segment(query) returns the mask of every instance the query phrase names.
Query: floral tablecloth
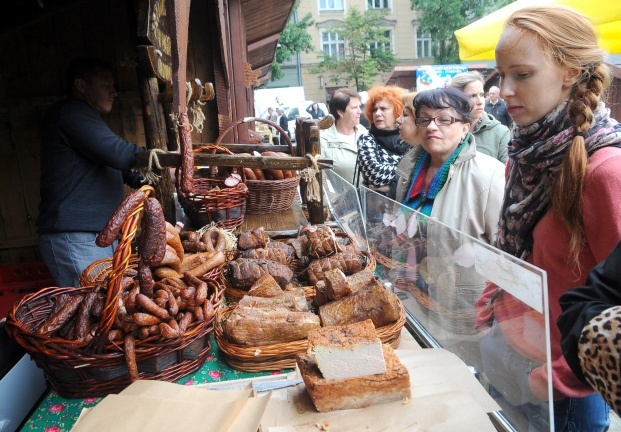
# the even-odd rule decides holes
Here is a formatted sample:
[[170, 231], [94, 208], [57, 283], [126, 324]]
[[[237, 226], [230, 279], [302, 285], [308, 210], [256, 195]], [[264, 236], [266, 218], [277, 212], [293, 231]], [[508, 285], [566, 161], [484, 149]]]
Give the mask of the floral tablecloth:
[[[90, 408], [95, 406], [102, 398], [69, 399], [64, 398], [52, 391], [43, 400], [21, 430], [22, 431], [55, 432], [61, 432], [70, 431], [80, 414], [83, 408]], [[200, 370], [178, 381], [179, 384], [190, 385], [232, 380], [274, 374], [288, 373], [289, 370], [278, 372], [250, 373], [240, 372], [233, 369], [221, 358], [218, 346], [212, 336], [212, 351]]]

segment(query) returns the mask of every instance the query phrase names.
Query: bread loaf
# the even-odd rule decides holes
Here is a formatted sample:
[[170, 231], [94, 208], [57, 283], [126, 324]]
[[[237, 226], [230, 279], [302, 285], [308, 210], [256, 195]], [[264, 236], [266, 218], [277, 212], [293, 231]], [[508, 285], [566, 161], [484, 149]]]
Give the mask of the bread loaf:
[[402, 364], [392, 348], [388, 345], [382, 345], [387, 369], [386, 373], [339, 380], [326, 380], [310, 357], [305, 354], [298, 354], [296, 361], [306, 387], [312, 399], [315, 406], [319, 412], [326, 412], [338, 410], [361, 408], [377, 404], [399, 400], [411, 397], [411, 390], [409, 372]]
[[231, 342], [242, 345], [259, 346], [301, 340], [307, 337], [309, 332], [320, 327], [319, 317], [311, 312], [293, 312], [283, 307], [273, 308], [253, 308], [237, 306], [222, 323], [224, 333]]
[[329, 380], [344, 379], [377, 374], [386, 373], [386, 364], [383, 353], [381, 341], [371, 320], [366, 320], [358, 323], [342, 326], [323, 327], [308, 334], [309, 343], [307, 352], [319, 369], [324, 379]]
[[396, 295], [377, 282], [365, 288], [339, 300], [328, 303], [319, 308], [319, 315], [323, 326], [344, 325], [371, 319], [376, 328], [385, 326], [398, 320], [400, 315], [400, 300]]

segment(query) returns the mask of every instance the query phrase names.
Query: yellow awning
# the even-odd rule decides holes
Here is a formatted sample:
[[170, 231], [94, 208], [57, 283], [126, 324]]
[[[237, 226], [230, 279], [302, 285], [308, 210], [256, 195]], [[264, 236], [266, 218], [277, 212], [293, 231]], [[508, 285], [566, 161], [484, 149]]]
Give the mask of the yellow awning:
[[455, 34], [460, 46], [460, 57], [462, 61], [472, 61], [491, 60], [495, 59], [495, 48], [500, 37], [503, 25], [512, 12], [527, 6], [549, 4], [563, 4], [573, 8], [587, 16], [597, 27], [600, 37], [600, 45], [611, 54], [621, 54], [621, 1], [617, 0], [518, 0], [456, 31]]

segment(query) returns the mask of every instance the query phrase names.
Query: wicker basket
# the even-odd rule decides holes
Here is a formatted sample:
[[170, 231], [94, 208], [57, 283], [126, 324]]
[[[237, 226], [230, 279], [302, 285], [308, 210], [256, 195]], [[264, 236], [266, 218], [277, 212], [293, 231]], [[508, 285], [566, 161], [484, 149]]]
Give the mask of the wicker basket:
[[[250, 346], [240, 345], [229, 342], [223, 332], [222, 323], [232, 311], [234, 306], [230, 305], [220, 309], [216, 314], [215, 338], [227, 362], [235, 369], [247, 372], [255, 372], [279, 370], [287, 368], [295, 368], [297, 354], [306, 353], [308, 343], [306, 339], [283, 343], [261, 346]], [[400, 315], [397, 321], [386, 326], [377, 328], [377, 333], [381, 341], [389, 344], [396, 349], [400, 342], [401, 331], [406, 321], [406, 310], [399, 299]]]
[[[179, 202], [192, 223], [197, 228], [214, 223], [219, 227], [228, 229], [237, 227], [243, 223], [248, 195], [248, 190], [243, 172], [241, 174], [243, 181], [237, 185], [232, 187], [225, 186], [223, 178], [202, 178], [195, 175], [192, 193], [184, 193], [180, 187], [180, 170], [185, 169], [181, 167], [176, 170], [176, 186]], [[234, 154], [226, 148], [216, 145], [206, 145], [194, 149], [195, 153], [203, 152], [230, 154]]]
[[[246, 212], [249, 214], [262, 214], [282, 212], [290, 209], [298, 193], [298, 188], [300, 181], [300, 175], [298, 174], [294, 177], [288, 178], [281, 180], [254, 180], [246, 179], [246, 185], [248, 186], [249, 194], [246, 206]], [[259, 122], [268, 124], [278, 130], [285, 138], [290, 150], [290, 155], [294, 154], [293, 146], [287, 133], [277, 124], [268, 120], [254, 117], [248, 117], [231, 124], [220, 136], [214, 144], [219, 145], [225, 135], [233, 128], [241, 124], [251, 122]]]
[[[121, 288], [121, 279], [131, 260], [131, 244], [136, 233], [138, 220], [144, 207], [141, 203], [125, 222], [122, 228], [122, 238], [114, 254], [113, 263], [108, 279], [106, 304], [95, 335], [91, 342], [64, 339], [37, 334], [36, 329], [49, 317], [56, 297], [62, 294], [73, 296], [91, 292], [95, 287], [62, 288], [50, 287], [27, 296], [14, 306], [7, 319], [7, 328], [10, 334], [31, 356], [43, 370], [52, 386], [61, 396], [70, 398], [95, 397], [119, 392], [131, 383], [123, 342], [109, 342], [107, 336], [117, 315]], [[213, 330], [215, 316], [208, 321], [190, 323], [183, 336], [163, 342], [156, 336], [136, 341], [136, 361], [140, 379], [175, 381], [199, 369], [206, 359], [210, 349], [209, 335]], [[217, 282], [209, 281], [209, 300], [216, 310], [223, 301], [223, 291]], [[153, 194], [153, 187], [142, 187], [147, 194]]]

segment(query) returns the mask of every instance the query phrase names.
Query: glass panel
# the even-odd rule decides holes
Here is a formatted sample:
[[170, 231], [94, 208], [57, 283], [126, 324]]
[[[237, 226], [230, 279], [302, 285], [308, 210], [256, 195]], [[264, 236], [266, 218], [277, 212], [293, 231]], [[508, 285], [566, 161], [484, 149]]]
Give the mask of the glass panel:
[[[377, 260], [377, 275], [385, 282], [390, 282], [393, 289], [403, 301], [414, 324], [443, 348], [459, 356], [470, 368], [480, 382], [501, 408], [500, 414], [519, 431], [537, 430], [553, 430], [552, 407], [540, 398], [550, 400], [552, 395], [551, 380], [548, 378], [547, 395], [534, 395], [528, 382], [532, 371], [551, 378], [550, 333], [547, 298], [547, 281], [545, 272], [445, 225], [362, 186], [360, 194], [369, 248]], [[492, 310], [496, 311], [496, 316], [492, 317]]]
[[323, 170], [322, 175], [324, 194], [324, 201], [328, 208], [332, 219], [346, 232], [356, 240], [362, 250], [369, 250], [365, 230], [365, 224], [362, 215], [364, 214], [361, 209], [357, 189], [343, 178], [331, 170]]

